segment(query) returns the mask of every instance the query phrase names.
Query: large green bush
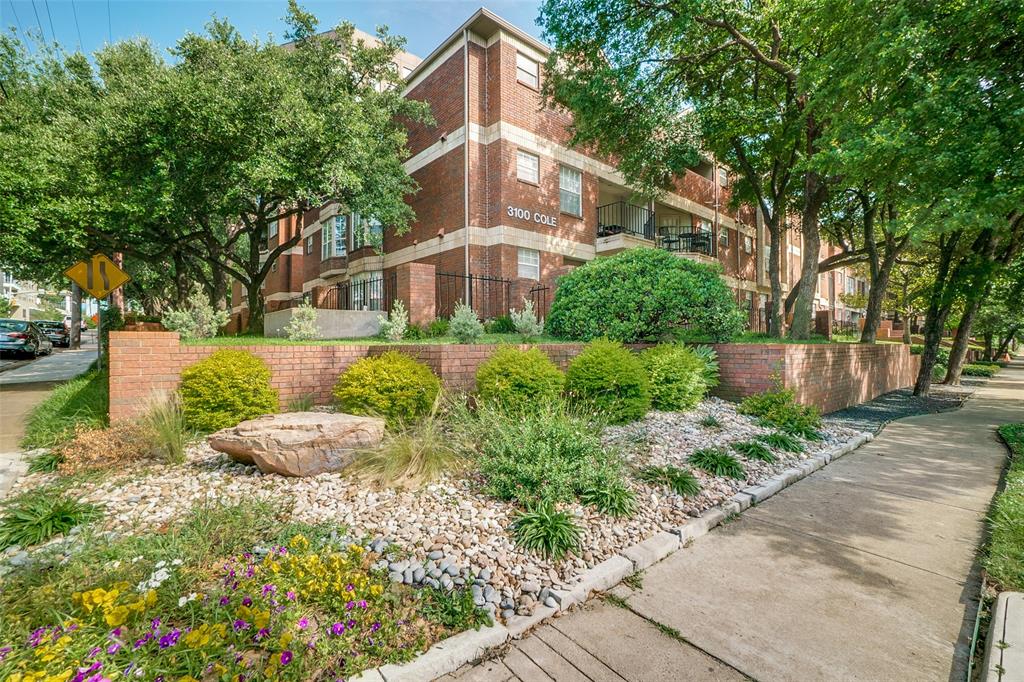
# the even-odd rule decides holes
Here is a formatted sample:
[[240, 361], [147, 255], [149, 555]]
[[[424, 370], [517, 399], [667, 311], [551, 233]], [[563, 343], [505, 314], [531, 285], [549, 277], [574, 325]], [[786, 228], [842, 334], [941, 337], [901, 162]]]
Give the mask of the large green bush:
[[598, 258], [561, 277], [547, 321], [548, 332], [557, 336], [571, 339], [588, 340], [605, 337], [627, 343], [657, 340], [682, 328], [717, 341], [726, 341], [741, 331], [744, 321], [732, 294], [720, 276], [720, 268], [681, 258], [660, 249], [636, 248], [605, 258]]
[[640, 359], [618, 342], [605, 339], [599, 339], [589, 343], [579, 355], [571, 361], [566, 373], [566, 394], [571, 401], [585, 409], [595, 412], [610, 423], [624, 423], [638, 419], [646, 413], [651, 404], [648, 379]]
[[682, 411], [694, 407], [704, 396], [708, 388], [705, 378], [706, 364], [704, 360], [685, 346], [670, 344], [664, 344], [646, 350], [640, 355], [649, 380], [652, 406], [656, 409], [666, 411]]
[[430, 411], [441, 388], [440, 381], [428, 366], [404, 354], [394, 351], [388, 351], [380, 355], [361, 359], [348, 368], [339, 378], [333, 390], [338, 405], [343, 411], [353, 414], [382, 416], [393, 427], [412, 422]]
[[242, 421], [278, 411], [278, 393], [270, 385], [271, 371], [262, 360], [249, 352], [232, 349], [219, 349], [208, 357], [184, 369], [182, 373], [179, 391], [185, 419], [189, 426], [203, 432], [208, 432], [233, 426]]
[[508, 408], [523, 409], [539, 402], [550, 402], [558, 399], [563, 389], [564, 375], [542, 350], [535, 348], [521, 350], [512, 346], [501, 346], [488, 360], [481, 364], [476, 373], [477, 396], [483, 401], [495, 401]]

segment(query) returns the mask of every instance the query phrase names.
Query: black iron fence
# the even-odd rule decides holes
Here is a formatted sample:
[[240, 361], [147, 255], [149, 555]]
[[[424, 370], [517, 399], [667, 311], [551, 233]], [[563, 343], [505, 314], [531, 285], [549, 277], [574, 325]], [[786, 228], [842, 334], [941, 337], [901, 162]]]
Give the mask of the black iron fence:
[[436, 314], [438, 318], [449, 318], [460, 301], [467, 301], [481, 319], [491, 319], [509, 314], [511, 299], [511, 280], [479, 275], [468, 275], [457, 273], [440, 273], [436, 273]]
[[597, 207], [598, 226], [597, 231], [597, 237], [604, 237], [624, 233], [650, 240], [655, 239], [655, 221], [654, 212], [646, 207], [635, 205], [620, 201]]
[[390, 312], [396, 298], [397, 278], [395, 272], [379, 278], [342, 282], [325, 288], [317, 298], [308, 294], [290, 301], [290, 307], [294, 307], [302, 303], [309, 303], [318, 309], [341, 310], [361, 310]]
[[537, 285], [530, 289], [527, 295], [528, 300], [532, 302], [535, 314], [537, 315], [538, 319], [542, 320], [547, 317], [551, 303], [551, 287], [542, 285]]
[[658, 235], [659, 247], [671, 252], [690, 253], [698, 253], [710, 256], [716, 256], [717, 252], [715, 241], [711, 232], [705, 231], [693, 232], [691, 227], [685, 226], [678, 227], [660, 227]]

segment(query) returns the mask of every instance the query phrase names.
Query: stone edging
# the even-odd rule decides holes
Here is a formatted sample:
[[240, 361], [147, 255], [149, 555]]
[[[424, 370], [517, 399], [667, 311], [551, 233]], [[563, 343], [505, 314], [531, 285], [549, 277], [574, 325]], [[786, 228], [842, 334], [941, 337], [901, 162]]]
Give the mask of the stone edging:
[[702, 536], [727, 519], [765, 500], [874, 438], [873, 434], [862, 434], [848, 443], [813, 457], [799, 465], [785, 470], [758, 485], [750, 486], [739, 492], [728, 501], [708, 509], [701, 515], [670, 531], [664, 531], [629, 547], [584, 572], [581, 581], [569, 590], [551, 590], [550, 594], [558, 604], [555, 608], [539, 604], [532, 615], [509, 617], [507, 625], [497, 624], [490, 627], [466, 631], [436, 643], [427, 651], [409, 663], [398, 665], [390, 664], [377, 669], [366, 670], [350, 680], [365, 682], [417, 682], [436, 679], [484, 656], [487, 651], [519, 637], [558, 614], [587, 601], [591, 594], [607, 591], [631, 575], [645, 569]]

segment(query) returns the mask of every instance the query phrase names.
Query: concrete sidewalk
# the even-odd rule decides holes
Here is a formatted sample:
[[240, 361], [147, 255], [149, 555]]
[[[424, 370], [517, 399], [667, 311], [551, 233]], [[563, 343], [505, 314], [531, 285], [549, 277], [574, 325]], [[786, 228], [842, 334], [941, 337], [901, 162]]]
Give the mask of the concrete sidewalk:
[[908, 418], [888, 425], [874, 441], [800, 482], [647, 570], [639, 591], [620, 585], [613, 592], [624, 601], [599, 601], [559, 619], [513, 645], [502, 658], [442, 679], [449, 680], [734, 680], [963, 680], [977, 603], [975, 555], [984, 533], [984, 519], [1008, 454], [994, 431], [1001, 424], [1024, 420], [1024, 363], [1016, 362], [987, 383], [958, 411]]

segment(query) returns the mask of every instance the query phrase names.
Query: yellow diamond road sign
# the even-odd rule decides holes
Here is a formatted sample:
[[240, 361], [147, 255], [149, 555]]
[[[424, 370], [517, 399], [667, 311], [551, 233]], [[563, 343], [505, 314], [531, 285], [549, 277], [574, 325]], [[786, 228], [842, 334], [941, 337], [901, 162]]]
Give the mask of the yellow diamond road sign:
[[100, 299], [106, 298], [110, 293], [131, 280], [130, 276], [118, 267], [113, 261], [103, 254], [95, 254], [88, 260], [80, 261], [66, 270], [64, 274], [95, 298]]

